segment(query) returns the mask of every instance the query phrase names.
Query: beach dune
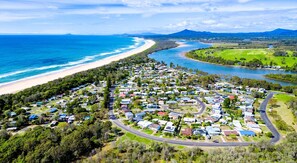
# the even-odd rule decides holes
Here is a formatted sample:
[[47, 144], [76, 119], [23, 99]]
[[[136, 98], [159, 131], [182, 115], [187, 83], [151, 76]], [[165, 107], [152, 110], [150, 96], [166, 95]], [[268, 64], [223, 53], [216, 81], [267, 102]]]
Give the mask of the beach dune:
[[42, 75], [21, 80], [13, 82], [0, 86], [0, 95], [12, 93], [15, 93], [24, 89], [34, 86], [46, 83], [53, 80], [77, 73], [83, 71], [103, 66], [108, 64], [114, 61], [117, 61], [133, 55], [144, 51], [152, 46], [156, 43], [152, 40], [145, 40], [145, 44], [141, 46], [130, 51], [113, 56], [96, 61], [91, 63], [85, 64], [67, 69], [59, 71], [44, 75]]

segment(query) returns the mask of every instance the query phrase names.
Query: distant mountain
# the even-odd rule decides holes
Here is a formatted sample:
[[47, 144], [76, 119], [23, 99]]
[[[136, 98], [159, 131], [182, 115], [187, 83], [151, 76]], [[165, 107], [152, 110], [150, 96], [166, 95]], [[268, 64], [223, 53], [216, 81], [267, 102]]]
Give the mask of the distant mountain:
[[139, 37], [154, 36], [158, 36], [162, 34], [158, 34], [149, 32], [144, 32], [146, 33], [142, 33], [130, 34], [124, 34], [122, 35], [133, 37]]
[[204, 32], [190, 30], [186, 29], [182, 31], [175, 33], [167, 35], [170, 36], [179, 37], [190, 36], [210, 36], [214, 33], [203, 31]]
[[202, 31], [196, 31], [185, 29], [185, 30], [167, 35], [159, 36], [161, 37], [180, 38], [236, 38], [240, 39], [259, 38], [297, 38], [297, 30], [278, 29], [271, 31], [263, 32], [259, 32], [239, 33], [217, 33]]

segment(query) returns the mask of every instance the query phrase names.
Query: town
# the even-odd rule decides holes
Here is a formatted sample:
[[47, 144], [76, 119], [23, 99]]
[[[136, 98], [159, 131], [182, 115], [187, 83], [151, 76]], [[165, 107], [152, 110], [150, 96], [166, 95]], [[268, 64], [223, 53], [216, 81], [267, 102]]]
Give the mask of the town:
[[267, 93], [265, 89], [261, 88], [252, 88], [239, 86], [235, 86], [227, 82], [221, 81], [216, 81], [203, 87], [197, 79], [198, 75], [192, 72], [167, 67], [162, 64], [148, 63], [150, 64], [122, 68], [131, 70], [130, 78], [119, 84], [115, 91], [115, 102], [114, 107], [115, 111], [115, 115], [119, 117], [122, 123], [135, 129], [150, 135], [167, 138], [190, 139], [208, 142], [229, 142], [256, 141], [266, 139], [270, 139], [271, 134], [261, 119], [257, 107], [259, 107], [259, 99], [255, 98], [264, 97]]

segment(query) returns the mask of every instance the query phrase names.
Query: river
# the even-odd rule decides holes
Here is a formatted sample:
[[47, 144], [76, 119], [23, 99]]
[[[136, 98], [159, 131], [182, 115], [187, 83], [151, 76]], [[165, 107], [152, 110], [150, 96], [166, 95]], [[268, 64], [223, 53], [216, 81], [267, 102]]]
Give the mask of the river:
[[264, 77], [265, 74], [276, 73], [290, 73], [290, 72], [274, 70], [262, 69], [251, 69], [242, 67], [228, 66], [214, 64], [203, 62], [198, 61], [187, 58], [182, 55], [184, 53], [192, 50], [210, 47], [211, 45], [198, 42], [190, 41], [186, 41], [188, 42], [183, 42], [185, 45], [179, 47], [161, 51], [154, 53], [148, 56], [151, 58], [161, 62], [162, 61], [169, 65], [171, 62], [177, 65], [195, 70], [200, 70], [211, 74], [215, 74], [231, 76], [237, 76], [243, 78], [257, 79], [271, 81], [269, 82], [279, 83], [282, 85], [292, 85], [292, 84], [284, 82], [276, 81], [268, 79]]

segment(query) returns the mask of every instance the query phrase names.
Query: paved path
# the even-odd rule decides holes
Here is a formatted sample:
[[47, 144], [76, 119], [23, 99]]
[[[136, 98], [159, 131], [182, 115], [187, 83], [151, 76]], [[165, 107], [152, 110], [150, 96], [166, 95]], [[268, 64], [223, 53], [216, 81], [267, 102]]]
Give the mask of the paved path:
[[273, 144], [279, 141], [280, 139], [280, 135], [278, 131], [273, 125], [269, 119], [266, 112], [268, 103], [271, 98], [273, 97], [274, 93], [269, 93], [269, 94], [266, 98], [262, 103], [260, 106], [260, 113], [261, 117], [265, 123], [265, 124], [269, 129], [272, 132], [273, 136], [273, 137], [270, 142]]
[[[219, 147], [238, 146], [247, 146], [252, 144], [256, 144], [253, 142], [226, 142], [214, 143], [200, 142], [188, 140], [178, 140], [159, 137], [158, 137], [146, 134], [123, 124], [122, 122], [115, 118], [111, 119], [110, 119], [114, 124], [120, 128], [136, 135], [142, 137], [152, 140], [162, 142], [166, 142], [171, 144], [187, 146], [198, 146], [215, 147]], [[274, 137], [271, 141], [271, 143], [276, 143], [279, 139], [279, 134], [275, 128], [273, 126], [270, 121], [267, 117], [266, 112], [266, 108], [268, 101], [272, 98], [273, 94], [269, 94], [268, 96], [261, 105], [261, 110], [265, 110], [263, 111], [265, 112], [261, 111], [261, 116], [269, 129], [271, 130], [274, 136]], [[114, 100], [115, 99], [111, 98], [109, 110], [110, 108], [110, 110], [109, 114], [114, 116], [113, 109], [112, 105]], [[114, 88], [111, 89], [111, 93], [113, 96], [114, 92]], [[202, 114], [204, 110], [201, 109]], [[204, 104], [204, 108], [205, 110], [205, 106]]]
[[201, 107], [200, 111], [197, 113], [195, 113], [195, 115], [199, 115], [203, 114], [204, 110], [205, 112], [206, 106], [202, 101], [197, 98], [199, 97], [196, 97], [197, 102], [198, 102]]

